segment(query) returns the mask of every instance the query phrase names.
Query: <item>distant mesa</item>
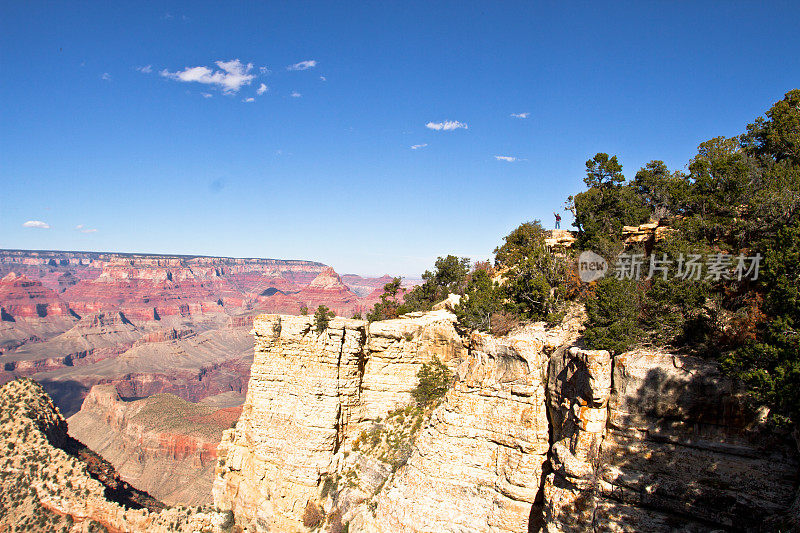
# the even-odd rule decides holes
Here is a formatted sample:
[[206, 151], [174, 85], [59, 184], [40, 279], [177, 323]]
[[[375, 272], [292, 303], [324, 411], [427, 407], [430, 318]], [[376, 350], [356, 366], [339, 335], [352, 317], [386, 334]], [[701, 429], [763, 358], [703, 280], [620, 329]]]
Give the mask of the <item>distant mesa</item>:
[[277, 293], [284, 294], [285, 296], [286, 293], [274, 287], [269, 287], [260, 293], [261, 296], [272, 296], [276, 294]]

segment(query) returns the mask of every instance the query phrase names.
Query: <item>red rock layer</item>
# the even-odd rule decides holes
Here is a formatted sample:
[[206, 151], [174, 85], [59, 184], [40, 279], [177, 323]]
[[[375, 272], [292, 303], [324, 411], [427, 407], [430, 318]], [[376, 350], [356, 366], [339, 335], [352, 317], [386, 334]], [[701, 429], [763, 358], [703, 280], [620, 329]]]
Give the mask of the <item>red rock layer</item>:
[[44, 287], [40, 281], [33, 281], [23, 275], [18, 275], [13, 272], [0, 279], [0, 307], [2, 307], [2, 320], [9, 320], [20, 318], [42, 318], [48, 316], [65, 316], [69, 314], [69, 309], [53, 290]]
[[[367, 310], [379, 299], [379, 290], [392, 277], [370, 278], [348, 275], [355, 292], [331, 268], [319, 263], [281, 260], [66, 252], [0, 251], [0, 275], [12, 271], [25, 273], [27, 283], [0, 294], [0, 303], [6, 319], [11, 319], [16, 311], [22, 317], [73, 312], [80, 316], [107, 311], [122, 311], [127, 319], [137, 322], [153, 321], [166, 317], [184, 317], [223, 312], [238, 314], [249, 309], [285, 313], [298, 313], [303, 305], [312, 310], [324, 304], [343, 317]], [[372, 294], [362, 297], [372, 289]], [[9, 283], [18, 278], [16, 274]]]

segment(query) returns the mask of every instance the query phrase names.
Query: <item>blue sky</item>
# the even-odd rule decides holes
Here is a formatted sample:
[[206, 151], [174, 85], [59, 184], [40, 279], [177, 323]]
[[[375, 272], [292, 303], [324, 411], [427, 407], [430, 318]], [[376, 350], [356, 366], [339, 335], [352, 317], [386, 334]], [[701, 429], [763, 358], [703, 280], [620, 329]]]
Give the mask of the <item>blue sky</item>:
[[[447, 252], [484, 259], [519, 222], [539, 218], [548, 226], [568, 195], [581, 191], [585, 161], [600, 150], [618, 155], [629, 178], [650, 159], [663, 159], [671, 168], [682, 169], [701, 142], [717, 135], [734, 135], [792, 88], [800, 87], [800, 5], [790, 2], [475, 3], [461, 2], [350, 2], [253, 2], [2, 2], [0, 19], [0, 247], [177, 253], [320, 260], [342, 273], [417, 275]], [[39, 220], [50, 228], [23, 226]]]

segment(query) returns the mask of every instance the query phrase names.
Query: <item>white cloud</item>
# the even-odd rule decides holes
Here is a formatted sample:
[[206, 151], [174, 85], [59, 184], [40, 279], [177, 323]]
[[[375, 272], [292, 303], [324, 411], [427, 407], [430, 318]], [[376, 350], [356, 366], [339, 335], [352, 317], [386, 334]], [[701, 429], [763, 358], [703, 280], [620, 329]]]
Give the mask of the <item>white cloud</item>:
[[509, 116], [516, 118], [525, 119], [529, 117], [530, 113], [528, 112], [525, 112], [521, 113], [513, 113]]
[[510, 156], [502, 156], [496, 155], [494, 156], [496, 160], [510, 162], [514, 162], [520, 160], [516, 157]]
[[212, 98], [213, 96], [212, 94], [208, 93], [201, 93], [203, 97], [207, 99], [208, 98]]
[[29, 228], [46, 229], [50, 229], [50, 225], [45, 222], [37, 220], [29, 220], [22, 224], [23, 227]]
[[287, 70], [294, 71], [300, 71], [307, 70], [316, 66], [318, 62], [315, 60], [307, 60], [287, 66]]
[[302, 97], [302, 94], [298, 92], [294, 91], [295, 92], [292, 92], [290, 96], [294, 98], [298, 98]]
[[422, 143], [424, 144], [420, 144], [412, 145], [410, 148], [413, 150], [415, 150], [426, 147], [429, 145], [426, 143]]
[[243, 102], [250, 103], [255, 102], [255, 98], [251, 97], [244, 99]]
[[327, 81], [327, 78], [324, 76], [320, 76], [320, 80], [323, 81]]
[[75, 227], [75, 231], [79, 231], [86, 234], [93, 233], [97, 232], [97, 229], [91, 228], [87, 228], [84, 224], [80, 224]]
[[261, 74], [262, 75], [266, 75], [270, 74], [270, 70], [266, 67], [265, 66], [261, 66], [260, 68], [259, 66], [259, 70]]
[[468, 129], [468, 125], [459, 121], [445, 121], [436, 123], [432, 122], [428, 122], [426, 125], [427, 128], [438, 131], [450, 131], [461, 128]]
[[227, 61], [216, 61], [215, 63], [221, 70], [213, 70], [205, 66], [191, 67], [186, 67], [183, 71], [171, 72], [165, 69], [160, 72], [161, 76], [181, 82], [196, 82], [204, 84], [215, 85], [221, 88], [224, 93], [234, 93], [239, 91], [242, 86], [250, 84], [256, 75], [250, 73], [253, 67], [252, 63], [243, 64], [237, 59]]
[[111, 80], [111, 76], [109, 73], [105, 72], [100, 77], [102, 80], [109, 81]]
[[262, 95], [268, 91], [268, 87], [263, 83], [261, 83], [259, 87], [256, 92], [257, 92], [258, 95]]
[[136, 70], [142, 73], [143, 73], [147, 74], [152, 73], [153, 69], [152, 70], [152, 65], [149, 64], [145, 66], [136, 67]]

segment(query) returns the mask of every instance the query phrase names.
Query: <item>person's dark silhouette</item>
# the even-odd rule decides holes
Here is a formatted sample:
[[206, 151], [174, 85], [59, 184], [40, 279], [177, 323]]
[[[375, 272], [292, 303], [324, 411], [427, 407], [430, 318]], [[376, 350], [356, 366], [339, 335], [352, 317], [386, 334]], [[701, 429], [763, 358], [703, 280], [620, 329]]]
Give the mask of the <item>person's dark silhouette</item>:
[[561, 216], [557, 213], [554, 213], [555, 219], [555, 229], [560, 229]]

